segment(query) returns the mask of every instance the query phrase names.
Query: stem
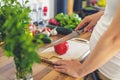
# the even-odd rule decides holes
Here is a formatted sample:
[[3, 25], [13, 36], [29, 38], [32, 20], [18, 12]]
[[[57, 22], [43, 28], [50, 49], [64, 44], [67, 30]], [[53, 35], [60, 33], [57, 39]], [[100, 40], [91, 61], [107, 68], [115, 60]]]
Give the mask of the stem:
[[15, 64], [16, 68], [16, 76], [17, 80], [23, 79], [24, 80], [29, 80], [32, 76], [32, 67], [27, 67], [29, 66], [23, 67], [22, 67], [20, 58], [14, 57]]

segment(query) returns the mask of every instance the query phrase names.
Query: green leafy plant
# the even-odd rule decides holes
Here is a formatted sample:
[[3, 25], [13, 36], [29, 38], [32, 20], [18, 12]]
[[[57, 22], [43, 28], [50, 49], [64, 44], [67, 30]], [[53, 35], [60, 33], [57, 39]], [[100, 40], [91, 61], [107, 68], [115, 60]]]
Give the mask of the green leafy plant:
[[77, 25], [81, 22], [81, 18], [77, 15], [79, 14], [74, 13], [70, 15], [65, 14], [61, 13], [60, 13], [55, 16], [55, 20], [57, 20], [60, 24], [60, 26], [62, 26], [68, 29], [70, 29], [74, 30]]
[[18, 80], [22, 78], [24, 80], [26, 80], [26, 75], [28, 75], [28, 73], [32, 73], [32, 67], [33, 63], [38, 62], [40, 62], [40, 59], [36, 51], [37, 49], [37, 44], [35, 44], [31, 41], [33, 40], [30, 34], [25, 32], [26, 30], [24, 29], [28, 28], [29, 23], [30, 21], [30, 17], [29, 19], [28, 15], [30, 11], [30, 9], [24, 5], [29, 1], [27, 0], [26, 0], [24, 4], [20, 4], [17, 0], [0, 0], [0, 41], [4, 41], [5, 42], [3, 46], [3, 48], [5, 55], [9, 56], [13, 56], [14, 58], [15, 63], [16, 67], [16, 73]]

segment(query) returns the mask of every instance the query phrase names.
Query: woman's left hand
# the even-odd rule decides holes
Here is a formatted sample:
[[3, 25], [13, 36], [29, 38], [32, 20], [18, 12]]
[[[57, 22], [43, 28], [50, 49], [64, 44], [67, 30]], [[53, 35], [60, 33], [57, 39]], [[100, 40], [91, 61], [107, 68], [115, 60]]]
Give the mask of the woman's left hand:
[[76, 78], [80, 77], [79, 74], [81, 70], [80, 69], [81, 66], [80, 61], [76, 60], [72, 60], [74, 59], [70, 60], [59, 60], [56, 62], [54, 62], [55, 66], [54, 65], [55, 69], [56, 70], [63, 73], [67, 74], [73, 77], [77, 77]]

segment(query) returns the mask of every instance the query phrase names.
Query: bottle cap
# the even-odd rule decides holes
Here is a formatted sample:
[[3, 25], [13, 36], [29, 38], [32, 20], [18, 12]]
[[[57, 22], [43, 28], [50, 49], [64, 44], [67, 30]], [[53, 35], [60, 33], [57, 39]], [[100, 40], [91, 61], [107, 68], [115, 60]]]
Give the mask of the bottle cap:
[[44, 5], [43, 12], [47, 12], [48, 11], [48, 7], [46, 5], [45, 7]]

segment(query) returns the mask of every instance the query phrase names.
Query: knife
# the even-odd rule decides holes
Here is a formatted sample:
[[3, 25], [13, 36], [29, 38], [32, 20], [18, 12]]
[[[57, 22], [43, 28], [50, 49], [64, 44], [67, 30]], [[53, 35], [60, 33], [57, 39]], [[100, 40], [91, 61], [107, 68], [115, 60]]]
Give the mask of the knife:
[[53, 42], [46, 46], [42, 48], [40, 48], [38, 52], [41, 52], [46, 49], [50, 47], [54, 46], [58, 44], [66, 41], [78, 36], [79, 35], [83, 32], [85, 26], [81, 28], [77, 31], [74, 31], [71, 33]]

